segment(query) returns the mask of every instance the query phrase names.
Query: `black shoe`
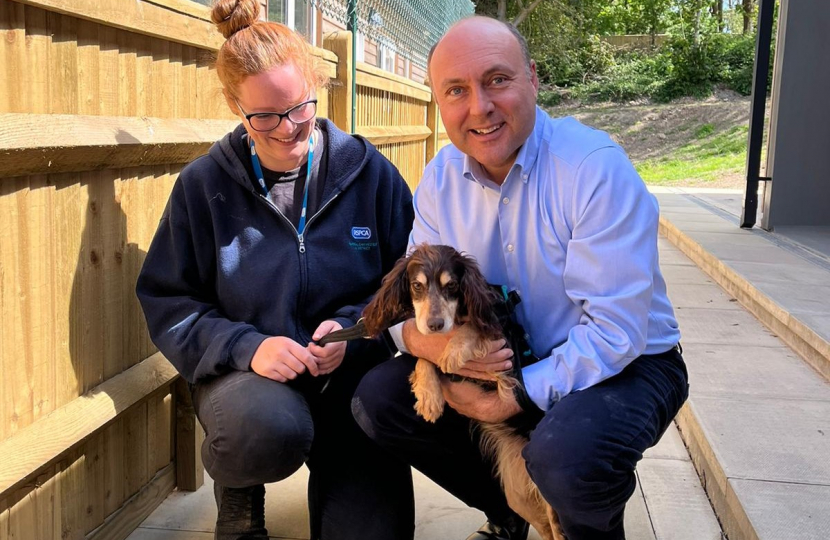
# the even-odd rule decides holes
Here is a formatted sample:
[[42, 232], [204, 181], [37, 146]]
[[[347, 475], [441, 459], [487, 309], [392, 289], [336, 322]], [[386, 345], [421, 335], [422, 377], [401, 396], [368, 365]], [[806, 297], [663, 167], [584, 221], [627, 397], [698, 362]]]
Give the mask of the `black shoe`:
[[488, 521], [480, 527], [478, 531], [469, 536], [466, 540], [526, 540], [529, 532], [529, 524], [520, 517], [514, 515], [509, 518], [506, 523], [499, 525]]
[[265, 490], [263, 485], [257, 485], [244, 488], [231, 488], [214, 484], [214, 492], [218, 510], [218, 514], [215, 531], [215, 540], [268, 540], [264, 517], [264, 500]]

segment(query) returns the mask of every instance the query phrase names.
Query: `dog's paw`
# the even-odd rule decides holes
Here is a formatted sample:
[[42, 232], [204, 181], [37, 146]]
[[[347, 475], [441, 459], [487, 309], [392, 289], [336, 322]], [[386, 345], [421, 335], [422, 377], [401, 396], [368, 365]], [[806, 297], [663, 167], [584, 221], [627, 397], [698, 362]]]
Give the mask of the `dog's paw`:
[[432, 398], [417, 399], [414, 408], [417, 414], [429, 422], [434, 423], [442, 416], [444, 408], [444, 402], [443, 398], [436, 399]]

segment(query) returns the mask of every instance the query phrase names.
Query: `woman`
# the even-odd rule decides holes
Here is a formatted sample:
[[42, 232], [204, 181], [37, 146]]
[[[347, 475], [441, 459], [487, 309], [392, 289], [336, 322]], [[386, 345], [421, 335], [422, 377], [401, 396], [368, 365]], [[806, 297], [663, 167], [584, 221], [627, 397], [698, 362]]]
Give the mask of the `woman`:
[[382, 278], [404, 252], [413, 218], [410, 192], [396, 168], [363, 139], [345, 134], [328, 121], [316, 119], [316, 91], [328, 82], [303, 38], [282, 25], [258, 20], [260, 7], [258, 0], [218, 0], [211, 16], [226, 39], [217, 56], [216, 67], [229, 108], [243, 120], [240, 126], [183, 169], [174, 188], [138, 280], [137, 290], [153, 341], [191, 385], [196, 413], [207, 434], [201, 453], [207, 471], [214, 480], [218, 511], [216, 539], [265, 538], [263, 484], [285, 479], [306, 462], [310, 471], [309, 499], [312, 539], [404, 539], [413, 537], [413, 501], [410, 469], [373, 445], [355, 424], [350, 411], [351, 396], [363, 373], [392, 354], [382, 342], [364, 340], [318, 346], [312, 342], [328, 333], [354, 324]]

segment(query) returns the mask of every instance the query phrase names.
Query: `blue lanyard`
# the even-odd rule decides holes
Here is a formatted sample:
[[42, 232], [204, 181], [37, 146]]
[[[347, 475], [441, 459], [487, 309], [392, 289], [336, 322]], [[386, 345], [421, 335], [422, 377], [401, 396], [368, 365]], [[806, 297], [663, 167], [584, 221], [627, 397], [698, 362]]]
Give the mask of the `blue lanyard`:
[[[313, 157], [313, 136], [311, 136], [308, 143], [309, 147], [307, 162], [307, 170], [301, 214], [298, 229], [298, 234], [302, 236], [306, 223], [307, 205], [309, 186], [311, 180]], [[250, 145], [252, 160], [252, 164], [265, 197], [267, 198], [269, 192], [266, 185], [260, 161], [257, 155], [253, 139], [251, 137]]]

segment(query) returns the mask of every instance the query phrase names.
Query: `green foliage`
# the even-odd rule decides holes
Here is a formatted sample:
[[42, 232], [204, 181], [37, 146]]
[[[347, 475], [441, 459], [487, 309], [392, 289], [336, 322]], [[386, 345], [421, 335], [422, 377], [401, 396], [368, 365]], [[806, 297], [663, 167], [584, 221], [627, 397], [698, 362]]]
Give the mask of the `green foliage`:
[[709, 123], [701, 125], [696, 131], [695, 134], [695, 138], [704, 138], [713, 133], [714, 131], [714, 125]]

